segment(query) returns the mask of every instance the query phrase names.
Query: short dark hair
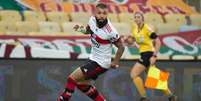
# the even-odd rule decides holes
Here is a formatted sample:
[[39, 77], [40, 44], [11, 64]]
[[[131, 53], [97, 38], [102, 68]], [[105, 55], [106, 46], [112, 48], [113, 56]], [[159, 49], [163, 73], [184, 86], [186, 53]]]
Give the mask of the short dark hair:
[[102, 3], [100, 3], [96, 5], [96, 8], [107, 9], [108, 8], [106, 4]]

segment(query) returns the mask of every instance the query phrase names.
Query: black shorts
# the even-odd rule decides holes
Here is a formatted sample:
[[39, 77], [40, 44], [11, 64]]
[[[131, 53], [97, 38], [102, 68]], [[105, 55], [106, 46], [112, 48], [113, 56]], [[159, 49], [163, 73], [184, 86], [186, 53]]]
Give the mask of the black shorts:
[[107, 71], [109, 69], [106, 69], [100, 66], [97, 62], [90, 60], [88, 60], [88, 61], [85, 65], [81, 66], [81, 69], [84, 74], [86, 77], [86, 79], [89, 79], [96, 80], [98, 77], [100, 75]]
[[150, 66], [150, 59], [153, 55], [153, 52], [142, 52], [144, 53], [140, 53], [140, 57], [141, 56], [139, 60], [138, 61], [139, 63], [143, 65], [147, 68]]

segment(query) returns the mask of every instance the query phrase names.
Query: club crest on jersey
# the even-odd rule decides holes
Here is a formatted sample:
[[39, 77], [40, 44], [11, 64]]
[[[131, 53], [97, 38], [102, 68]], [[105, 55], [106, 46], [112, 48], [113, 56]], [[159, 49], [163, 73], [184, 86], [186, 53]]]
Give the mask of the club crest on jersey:
[[91, 41], [93, 43], [93, 47], [94, 46], [98, 48], [100, 47], [100, 45], [96, 40], [96, 35], [92, 34]]

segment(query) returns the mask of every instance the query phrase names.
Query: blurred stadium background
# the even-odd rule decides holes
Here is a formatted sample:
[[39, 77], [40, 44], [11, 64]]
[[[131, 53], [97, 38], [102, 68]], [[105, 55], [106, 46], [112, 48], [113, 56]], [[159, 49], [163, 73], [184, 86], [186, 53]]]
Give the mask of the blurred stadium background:
[[[139, 11], [143, 12], [145, 17], [145, 22], [151, 24], [159, 35], [162, 42], [162, 46], [158, 57], [159, 59], [157, 66], [163, 69], [168, 70], [171, 74], [169, 87], [178, 95], [178, 101], [201, 101], [201, 12], [201, 0], [0, 0], [0, 84], [0, 101], [55, 101], [58, 94], [62, 89], [65, 81], [65, 77], [76, 68], [85, 62], [90, 53], [90, 41], [87, 39], [90, 37], [73, 31], [72, 27], [76, 24], [86, 24], [90, 16], [94, 11], [95, 4], [99, 2], [106, 2], [109, 6], [109, 18], [117, 29], [121, 35], [129, 35], [134, 22], [132, 21], [134, 12]], [[138, 95], [135, 87], [131, 81], [129, 74], [131, 67], [139, 57], [138, 50], [134, 48], [127, 47], [121, 61], [121, 68], [116, 70], [112, 70], [101, 76], [95, 84], [102, 93], [107, 97], [108, 101], [137, 101]], [[150, 90], [146, 92], [153, 101], [167, 101], [163, 95], [157, 91]], [[77, 90], [72, 99], [72, 101], [91, 101]], [[112, 52], [115, 53], [115, 47]]]

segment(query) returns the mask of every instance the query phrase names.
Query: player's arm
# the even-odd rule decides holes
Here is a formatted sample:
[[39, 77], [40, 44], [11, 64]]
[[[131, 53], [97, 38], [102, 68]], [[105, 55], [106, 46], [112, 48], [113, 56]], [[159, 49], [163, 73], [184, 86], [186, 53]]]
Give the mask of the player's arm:
[[118, 48], [113, 61], [111, 65], [112, 68], [116, 68], [119, 67], [119, 62], [122, 55], [124, 51], [124, 49], [125, 49], [122, 41], [120, 37], [118, 40], [114, 42], [114, 45]]
[[84, 26], [76, 25], [72, 28], [76, 31], [79, 32], [80, 32], [84, 34], [92, 34], [93, 33], [89, 26], [87, 25], [84, 29]]

